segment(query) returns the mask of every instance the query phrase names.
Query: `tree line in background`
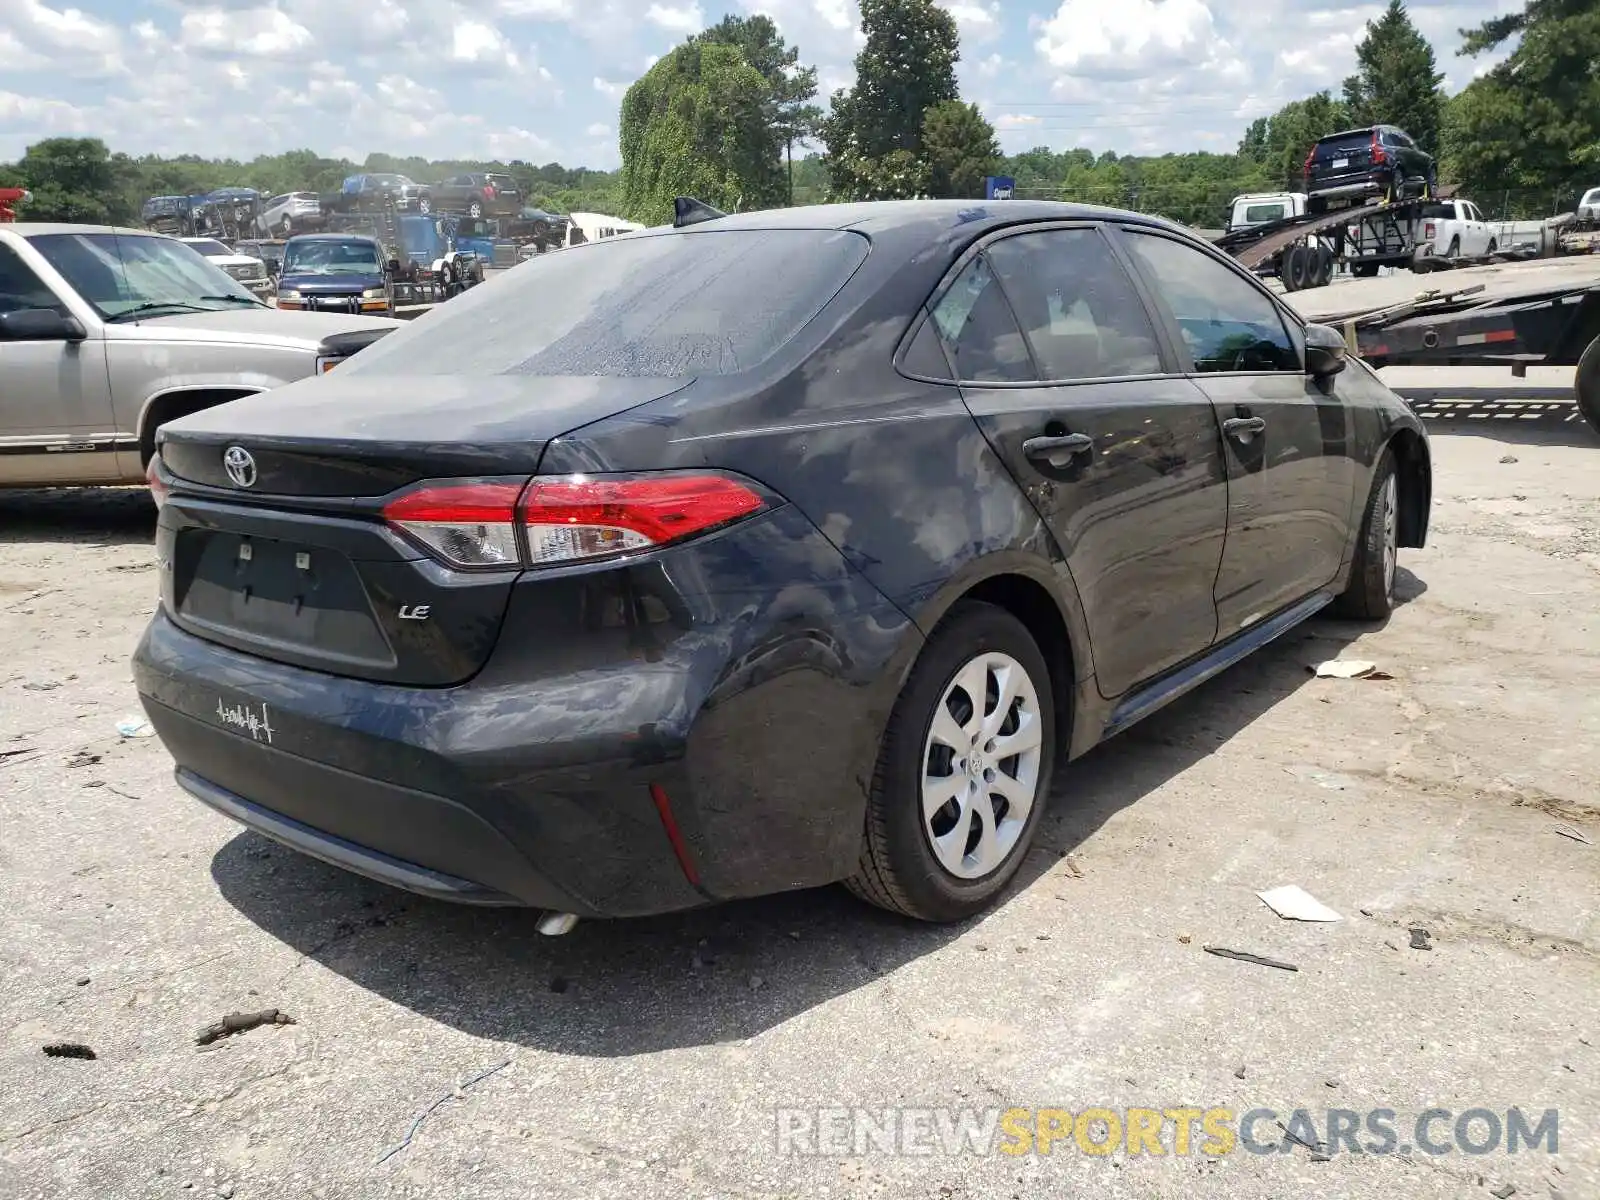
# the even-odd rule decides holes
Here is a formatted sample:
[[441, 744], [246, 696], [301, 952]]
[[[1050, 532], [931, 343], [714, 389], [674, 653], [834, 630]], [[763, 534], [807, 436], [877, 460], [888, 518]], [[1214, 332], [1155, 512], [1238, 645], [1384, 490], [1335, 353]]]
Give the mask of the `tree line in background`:
[[[826, 117], [815, 103], [816, 75], [766, 16], [728, 17], [672, 50], [627, 91], [620, 113], [621, 170], [612, 172], [517, 162], [437, 161], [373, 154], [360, 164], [303, 150], [246, 161], [113, 154], [96, 139], [50, 139], [30, 147], [18, 163], [0, 166], [0, 184], [22, 184], [34, 192], [25, 218], [133, 222], [144, 197], [246, 185], [270, 194], [293, 190], [334, 191], [349, 173], [395, 171], [425, 183], [470, 170], [507, 170], [516, 177], [530, 203], [558, 211], [602, 211], [655, 224], [670, 219], [672, 197], [686, 193], [728, 209], [921, 195], [980, 196], [985, 174], [1011, 175], [1019, 196], [1091, 202], [1157, 213], [1200, 228], [1220, 225], [1235, 194], [1297, 188], [1306, 152], [1317, 138], [1336, 129], [1378, 123], [1398, 124], [1441, 159], [1441, 174], [1499, 217], [1536, 217], [1571, 208], [1578, 192], [1600, 181], [1600, 6], [1593, 0], [1528, 0], [1523, 10], [1463, 31], [1461, 53], [1478, 57], [1517, 41], [1507, 59], [1453, 96], [1444, 95], [1434, 49], [1413, 26], [1401, 0], [1368, 25], [1358, 51], [1358, 68], [1338, 94], [1319, 92], [1249, 124], [1236, 152], [1141, 156], [1041, 148], [1003, 157], [992, 128], [975, 106], [961, 101], [954, 74], [960, 53], [956, 27], [948, 12], [927, 0], [860, 0], [864, 39], [852, 87], [835, 92]], [[796, 146], [819, 143], [824, 151], [792, 157]]]

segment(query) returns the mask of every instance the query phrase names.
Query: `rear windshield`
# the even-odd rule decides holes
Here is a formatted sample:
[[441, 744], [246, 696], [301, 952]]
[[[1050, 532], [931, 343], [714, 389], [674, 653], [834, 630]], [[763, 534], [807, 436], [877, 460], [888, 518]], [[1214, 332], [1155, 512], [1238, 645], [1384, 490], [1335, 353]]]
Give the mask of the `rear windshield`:
[[822, 309], [865, 259], [870, 244], [861, 235], [837, 230], [726, 230], [614, 238], [537, 256], [451, 301], [357, 355], [340, 373], [386, 375], [684, 377], [731, 374], [755, 367], [776, 352]]
[[1286, 215], [1286, 204], [1281, 203], [1252, 205], [1246, 207], [1243, 220], [1250, 225], [1283, 219]]

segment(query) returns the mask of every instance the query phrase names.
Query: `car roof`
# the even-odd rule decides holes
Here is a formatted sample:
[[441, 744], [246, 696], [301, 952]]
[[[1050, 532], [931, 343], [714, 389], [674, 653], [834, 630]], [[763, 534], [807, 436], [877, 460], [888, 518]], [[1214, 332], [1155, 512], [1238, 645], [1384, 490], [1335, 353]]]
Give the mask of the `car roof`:
[[[702, 224], [692, 225], [687, 229], [853, 229], [873, 236], [913, 228], [988, 229], [1021, 222], [1114, 219], [1168, 228], [1183, 228], [1161, 218], [1102, 206], [1039, 200], [934, 200], [928, 199], [829, 204], [731, 214]], [[647, 233], [674, 232], [669, 225], [643, 231]]]
[[115, 226], [57, 222], [15, 222], [0, 226], [24, 237], [49, 234], [112, 234], [126, 236], [155, 237], [167, 238], [168, 235], [149, 230]]
[[371, 235], [355, 232], [321, 232], [296, 235], [287, 240], [286, 244], [290, 242], [338, 241], [358, 240], [378, 243], [379, 239]]
[[1379, 129], [1394, 129], [1395, 127], [1378, 124], [1352, 128], [1324, 135], [1317, 140], [1321, 142], [1362, 134], [1367, 134]]

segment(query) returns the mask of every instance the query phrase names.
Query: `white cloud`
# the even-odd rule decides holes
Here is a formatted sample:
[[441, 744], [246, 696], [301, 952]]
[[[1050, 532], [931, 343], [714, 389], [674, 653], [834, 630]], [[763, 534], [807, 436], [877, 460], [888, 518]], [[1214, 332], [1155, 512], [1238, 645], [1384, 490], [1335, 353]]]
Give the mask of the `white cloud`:
[[990, 41], [1000, 35], [1002, 14], [999, 0], [940, 0], [941, 5], [955, 18], [963, 43]]
[[1063, 0], [1053, 17], [1042, 25], [1036, 46], [1049, 64], [1068, 74], [1130, 79], [1154, 69], [1215, 59], [1220, 51], [1232, 53], [1217, 33], [1211, 10], [1200, 0]]
[[628, 85], [607, 80], [597, 76], [593, 80], [593, 86], [594, 90], [609, 98], [614, 99], [620, 98], [626, 90]]
[[245, 9], [206, 8], [185, 13], [181, 22], [179, 43], [183, 49], [210, 54], [269, 58], [286, 56], [308, 50], [315, 40], [309, 30], [275, 7]]
[[698, 3], [676, 6], [652, 2], [644, 14], [646, 20], [665, 30], [686, 35], [698, 32], [706, 26], [705, 17]]
[[604, 123], [597, 123], [589, 124], [585, 131], [586, 136], [593, 138], [602, 138], [610, 136], [612, 131], [610, 126]]

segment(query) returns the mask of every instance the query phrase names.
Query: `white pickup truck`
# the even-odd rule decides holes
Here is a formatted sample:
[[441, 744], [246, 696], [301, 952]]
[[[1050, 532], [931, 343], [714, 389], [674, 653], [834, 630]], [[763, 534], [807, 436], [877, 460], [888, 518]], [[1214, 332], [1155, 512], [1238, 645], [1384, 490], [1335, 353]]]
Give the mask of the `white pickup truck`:
[[1430, 243], [1434, 254], [1447, 258], [1472, 257], [1494, 253], [1500, 248], [1495, 228], [1486, 221], [1475, 205], [1469, 201], [1453, 199], [1426, 204], [1418, 220], [1414, 236], [1418, 245]]

